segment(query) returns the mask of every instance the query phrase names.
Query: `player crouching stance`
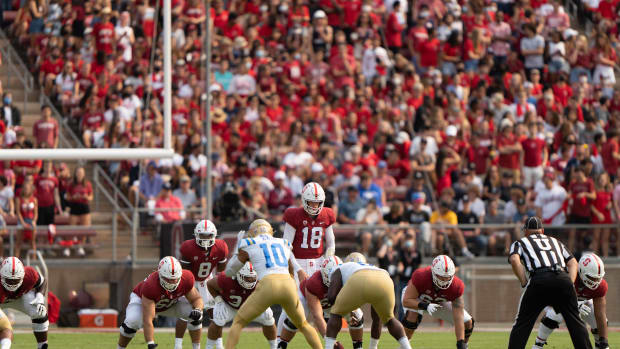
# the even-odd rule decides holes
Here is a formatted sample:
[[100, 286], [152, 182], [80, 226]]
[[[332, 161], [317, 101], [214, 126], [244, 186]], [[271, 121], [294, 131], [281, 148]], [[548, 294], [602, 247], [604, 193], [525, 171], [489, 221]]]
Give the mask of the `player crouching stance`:
[[192, 341], [192, 349], [199, 349], [202, 324], [202, 316], [203, 302], [199, 293], [194, 286], [194, 278], [191, 271], [182, 269], [178, 260], [170, 255], [162, 259], [159, 263], [157, 271], [152, 273], [135, 287], [130, 297], [130, 301], [126, 309], [126, 317], [120, 328], [120, 334], [118, 344], [118, 349], [125, 349], [138, 330], [144, 326], [144, 336], [149, 349], [155, 348], [153, 319], [158, 314], [173, 317], [190, 319], [188, 327]]
[[402, 325], [394, 316], [393, 312], [395, 304], [394, 288], [393, 281], [385, 270], [366, 264], [364, 256], [358, 253], [352, 253], [345, 259], [345, 263], [338, 266], [332, 271], [329, 279], [330, 284], [327, 295], [328, 305], [332, 304], [330, 318], [327, 324], [325, 343], [325, 349], [332, 349], [336, 342], [336, 338], [342, 326], [342, 317], [347, 315], [368, 302], [371, 306], [372, 323], [371, 332], [370, 349], [376, 349], [381, 334], [382, 324], [386, 324], [390, 333], [399, 343], [401, 349], [411, 349], [410, 345]]
[[[587, 254], [582, 256], [579, 262], [578, 277], [575, 282], [575, 288], [579, 302], [579, 309], [580, 317], [591, 327], [591, 331], [594, 335], [596, 348], [603, 349], [609, 349], [607, 334], [608, 328], [606, 314], [606, 295], [608, 288], [608, 284], [603, 278], [605, 274], [603, 262], [596, 254]], [[552, 307], [548, 307], [546, 313], [541, 322], [535, 344], [531, 349], [541, 349], [554, 329], [558, 328], [563, 319], [562, 315], [556, 313]]]
[[291, 243], [283, 239], [273, 238], [273, 230], [270, 224], [262, 219], [257, 219], [250, 226], [245, 239], [238, 239], [236, 254], [231, 257], [226, 269], [226, 276], [233, 277], [250, 260], [258, 275], [259, 283], [255, 290], [241, 306], [236, 315], [225, 345], [225, 349], [232, 349], [236, 347], [242, 330], [251, 320], [257, 317], [274, 304], [279, 304], [287, 312], [293, 323], [304, 335], [311, 348], [316, 349], [322, 349], [320, 339], [316, 331], [306, 320], [297, 292], [297, 287], [295, 281], [290, 274], [293, 270], [297, 272], [302, 269], [297, 264], [291, 252]]
[[[300, 285], [299, 298], [304, 308], [304, 312], [310, 317], [314, 319], [314, 325], [322, 336], [325, 336], [326, 330], [326, 323], [329, 319], [330, 312], [330, 308], [326, 306], [328, 288], [330, 284], [329, 277], [334, 268], [342, 264], [342, 260], [336, 256], [332, 256], [322, 262], [320, 271], [317, 271], [308, 278], [302, 281]], [[363, 312], [358, 308], [346, 317], [349, 326], [349, 330], [353, 343], [353, 349], [361, 349], [363, 346]], [[285, 319], [279, 331], [280, 342], [278, 344], [278, 349], [286, 349], [289, 343], [293, 338], [297, 330], [287, 316], [285, 312], [283, 312]]]
[[474, 321], [470, 314], [464, 309], [464, 302], [462, 297], [465, 288], [464, 284], [455, 274], [455, 267], [453, 262], [448, 256], [440, 255], [433, 260], [431, 267], [415, 270], [407, 286], [403, 291], [402, 302], [405, 313], [405, 319], [403, 323], [408, 338], [410, 339], [422, 320], [424, 311], [434, 318], [438, 318], [454, 325], [457, 342], [457, 349], [465, 349], [474, 327]]
[[[0, 270], [1, 285], [0, 292], [0, 304], [2, 308], [11, 308], [19, 311], [27, 315], [31, 318], [34, 335], [37, 341], [37, 349], [48, 349], [47, 338], [47, 333], [49, 324], [44, 294], [47, 282], [33, 267], [24, 267], [21, 261], [15, 257], [7, 257], [2, 263]], [[11, 348], [12, 329], [7, 317], [1, 309], [0, 312], [0, 349]]]
[[[216, 277], [208, 281], [207, 284], [209, 291], [214, 298], [214, 305], [212, 309], [213, 317], [208, 329], [207, 349], [223, 349], [222, 336], [222, 329], [228, 322], [233, 320], [239, 308], [253, 292], [257, 284], [257, 274], [251, 263], [247, 262], [238, 272], [235, 279], [227, 276], [223, 273], [219, 273]], [[269, 343], [271, 349], [276, 349], [276, 331], [275, 320], [271, 308], [267, 308], [263, 313], [252, 321], [262, 324], [263, 332]]]

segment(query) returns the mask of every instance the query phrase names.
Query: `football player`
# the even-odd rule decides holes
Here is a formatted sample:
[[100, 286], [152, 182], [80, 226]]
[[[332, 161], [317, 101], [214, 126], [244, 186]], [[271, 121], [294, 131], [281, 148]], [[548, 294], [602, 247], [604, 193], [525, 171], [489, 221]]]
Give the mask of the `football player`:
[[331, 307], [331, 312], [326, 331], [325, 348], [333, 348], [336, 343], [336, 338], [342, 326], [342, 318], [368, 302], [371, 306], [372, 323], [371, 332], [370, 349], [377, 349], [378, 342], [380, 337], [383, 323], [387, 326], [391, 335], [399, 342], [401, 349], [411, 349], [402, 324], [395, 318], [393, 312], [395, 304], [394, 285], [387, 271], [368, 264], [364, 256], [355, 252], [347, 256], [344, 263], [334, 268], [329, 277], [329, 286], [327, 296], [327, 305]]
[[[180, 248], [180, 261], [183, 268], [191, 271], [195, 280], [194, 286], [198, 291], [203, 300], [203, 304], [208, 308], [213, 306], [213, 298], [207, 289], [207, 281], [212, 278], [213, 270], [220, 272], [224, 270], [227, 261], [228, 247], [224, 240], [216, 239], [217, 234], [217, 230], [214, 224], [209, 220], [202, 220], [195, 226], [194, 233], [194, 239], [184, 241]], [[178, 318], [176, 326], [175, 339], [175, 349], [182, 349], [182, 344], [183, 338], [187, 325], [187, 319]]]
[[[257, 284], [257, 274], [251, 263], [247, 263], [240, 269], [235, 278], [228, 277], [224, 273], [220, 273], [215, 277], [207, 282], [209, 291], [215, 300], [215, 304], [212, 310], [213, 315], [208, 330], [207, 349], [223, 349], [222, 338], [222, 329], [228, 322], [233, 320], [239, 308], [253, 292]], [[268, 308], [256, 318], [252, 320], [262, 325], [263, 333], [267, 339], [271, 349], [276, 349], [276, 331], [275, 320], [271, 308]]]
[[273, 304], [279, 304], [288, 315], [292, 322], [304, 335], [311, 348], [316, 349], [322, 349], [320, 338], [316, 331], [306, 320], [304, 312], [298, 297], [296, 283], [290, 274], [303, 272], [291, 252], [292, 247], [289, 241], [273, 237], [273, 230], [270, 224], [262, 218], [252, 222], [246, 234], [240, 232], [239, 237], [247, 236], [243, 239], [238, 239], [235, 253], [231, 258], [226, 269], [226, 275], [232, 277], [243, 267], [246, 262], [250, 261], [257, 272], [259, 283], [256, 289], [238, 311], [235, 317], [225, 345], [226, 349], [231, 349], [235, 348], [242, 330], [251, 320], [257, 317]]
[[[329, 276], [332, 270], [343, 262], [338, 256], [332, 256], [322, 262], [321, 270], [317, 271], [310, 277], [300, 283], [299, 297], [304, 309], [305, 314], [309, 315], [314, 320], [314, 324], [321, 336], [325, 336], [326, 330], [326, 323], [329, 319], [330, 309], [327, 305], [327, 293], [329, 285]], [[347, 318], [354, 349], [359, 349], [363, 347], [363, 312], [358, 308], [351, 313]], [[293, 338], [297, 330], [287, 317], [283, 323], [283, 327], [280, 334], [278, 346], [279, 349], [286, 349], [289, 343]]]
[[408, 338], [410, 339], [422, 320], [425, 311], [432, 317], [454, 324], [457, 343], [457, 349], [467, 348], [467, 344], [474, 327], [474, 320], [464, 308], [463, 292], [465, 288], [464, 284], [455, 274], [455, 265], [449, 256], [439, 255], [433, 261], [431, 266], [416, 270], [402, 293], [402, 303], [405, 314], [405, 319], [403, 323]]
[[[575, 281], [575, 288], [579, 302], [579, 310], [580, 316], [590, 327], [595, 339], [595, 347], [601, 349], [609, 349], [607, 337], [608, 327], [606, 313], [606, 295], [608, 288], [608, 284], [603, 278], [605, 274], [603, 262], [596, 254], [590, 253], [582, 256], [579, 262], [578, 273], [579, 277]], [[532, 349], [541, 349], [554, 329], [558, 328], [563, 319], [562, 315], [556, 313], [552, 307], [548, 307], [546, 313], [541, 322], [535, 344]]]
[[139, 329], [144, 327], [144, 336], [149, 349], [155, 348], [153, 318], [158, 315], [189, 319], [188, 327], [192, 341], [192, 349], [199, 349], [202, 324], [203, 302], [201, 297], [194, 285], [194, 278], [190, 270], [183, 270], [180, 263], [175, 257], [167, 256], [160, 261], [156, 272], [151, 273], [145, 280], [136, 285], [130, 296], [130, 301], [127, 306], [125, 319], [120, 328], [120, 334], [118, 344], [118, 349], [125, 349], [129, 343]]
[[[37, 343], [37, 349], [48, 349], [47, 334], [49, 325], [47, 309], [45, 303], [45, 293], [47, 282], [44, 277], [31, 267], [24, 267], [23, 263], [16, 257], [9, 257], [3, 260], [0, 269], [1, 286], [0, 291], [0, 306], [3, 308], [11, 308], [19, 311], [29, 316], [32, 322], [32, 327]], [[4, 312], [0, 309], [0, 328], [2, 328], [0, 338], [4, 338], [0, 342], [2, 349], [10, 347], [12, 334], [9, 337], [8, 332], [12, 332], [11, 326]]]

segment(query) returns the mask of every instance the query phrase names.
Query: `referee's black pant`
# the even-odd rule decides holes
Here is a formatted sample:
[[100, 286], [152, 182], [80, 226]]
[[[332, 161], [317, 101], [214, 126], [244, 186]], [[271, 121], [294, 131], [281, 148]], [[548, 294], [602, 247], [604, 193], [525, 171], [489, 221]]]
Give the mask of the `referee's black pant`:
[[542, 310], [547, 306], [552, 306], [556, 312], [562, 314], [569, 332], [573, 345], [575, 349], [592, 349], [588, 332], [584, 323], [579, 316], [576, 292], [568, 274], [562, 271], [558, 272], [549, 271], [533, 274], [520, 301], [518, 313], [510, 335], [508, 349], [524, 349], [529, 338], [534, 325]]

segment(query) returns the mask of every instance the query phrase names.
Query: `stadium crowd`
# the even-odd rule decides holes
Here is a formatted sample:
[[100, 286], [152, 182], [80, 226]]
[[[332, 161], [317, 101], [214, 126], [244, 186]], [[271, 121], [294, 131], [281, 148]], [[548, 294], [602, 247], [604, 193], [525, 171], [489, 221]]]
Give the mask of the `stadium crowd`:
[[[206, 92], [204, 41], [206, 18], [204, 3], [198, 0], [173, 0], [173, 143], [177, 154], [172, 161], [145, 162], [141, 173], [138, 162], [109, 163], [107, 168], [127, 192], [139, 192], [139, 202], [150, 207], [189, 208], [205, 205], [201, 183], [207, 178], [206, 161], [213, 161], [215, 215], [220, 222], [263, 217], [279, 220], [286, 207], [300, 204], [299, 194], [305, 182], [316, 181], [326, 189], [326, 207], [336, 208], [338, 224], [416, 224], [416, 230], [380, 230], [361, 233], [362, 252], [379, 251], [382, 259], [417, 248], [412, 234], [432, 235], [430, 248], [439, 249], [448, 236], [465, 256], [505, 253], [518, 229], [455, 229], [454, 224], [517, 223], [536, 213], [548, 224], [618, 222], [620, 217], [619, 147], [620, 91], [616, 89], [617, 0], [590, 0], [577, 5], [595, 24], [587, 34], [577, 30], [560, 0], [439, 1], [375, 0], [250, 0], [212, 1], [211, 15], [213, 32], [212, 80]], [[3, 10], [18, 10], [15, 21], [5, 24], [38, 78], [38, 83], [79, 130], [87, 147], [159, 147], [163, 140], [162, 96], [163, 86], [160, 5], [159, 1], [88, 1], [3, 1]], [[604, 256], [618, 253], [618, 230], [594, 228], [586, 232], [568, 231], [568, 247], [573, 250], [590, 248]], [[19, 144], [19, 124], [9, 96], [5, 94], [2, 106], [4, 146]], [[213, 137], [204, 137], [205, 94], [211, 94]], [[45, 128], [30, 145], [54, 148], [58, 141]], [[167, 223], [184, 217], [179, 211], [156, 216]], [[206, 140], [212, 141], [213, 157], [208, 160], [202, 152]]]

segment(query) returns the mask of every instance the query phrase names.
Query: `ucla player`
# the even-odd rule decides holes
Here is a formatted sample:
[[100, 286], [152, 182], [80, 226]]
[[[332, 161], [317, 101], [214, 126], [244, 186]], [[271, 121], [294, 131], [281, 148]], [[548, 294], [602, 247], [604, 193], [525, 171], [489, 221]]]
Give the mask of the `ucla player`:
[[291, 254], [291, 243], [283, 239], [273, 238], [273, 230], [270, 224], [261, 218], [252, 222], [246, 234], [247, 238], [237, 242], [237, 252], [231, 258], [226, 269], [226, 275], [230, 277], [235, 276], [245, 263], [250, 261], [258, 274], [259, 283], [255, 290], [241, 307], [234, 319], [225, 347], [227, 349], [232, 349], [236, 347], [242, 330], [248, 323], [261, 314], [273, 304], [279, 304], [286, 312], [293, 323], [305, 337], [311, 348], [316, 349], [322, 349], [320, 338], [316, 331], [307, 321], [297, 293], [297, 286], [290, 274], [291, 269], [298, 273], [301, 269]]

